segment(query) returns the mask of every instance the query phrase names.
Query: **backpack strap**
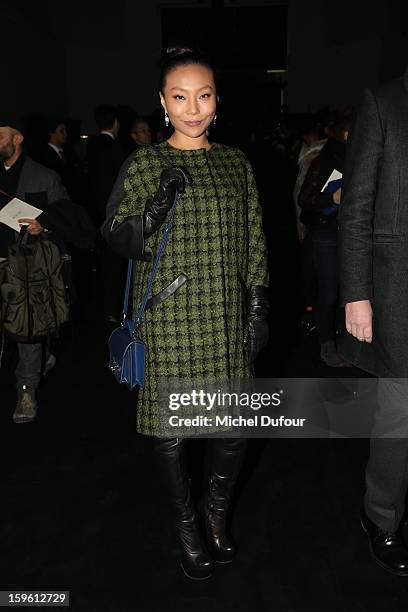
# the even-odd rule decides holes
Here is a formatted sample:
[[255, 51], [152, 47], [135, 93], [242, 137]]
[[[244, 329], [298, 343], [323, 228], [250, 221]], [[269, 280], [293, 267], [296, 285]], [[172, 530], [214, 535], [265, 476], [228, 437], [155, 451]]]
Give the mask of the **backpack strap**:
[[28, 234], [29, 236], [26, 225], [22, 225], [20, 231], [18, 235], [17, 245], [20, 247], [22, 244], [26, 244], [28, 240]]

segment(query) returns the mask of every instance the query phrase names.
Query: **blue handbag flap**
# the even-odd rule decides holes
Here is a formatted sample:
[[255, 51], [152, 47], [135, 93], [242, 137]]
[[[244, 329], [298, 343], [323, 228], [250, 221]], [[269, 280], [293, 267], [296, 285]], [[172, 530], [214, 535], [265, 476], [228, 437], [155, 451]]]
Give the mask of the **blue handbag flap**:
[[123, 324], [112, 332], [108, 341], [109, 352], [114, 358], [115, 362], [119, 365], [122, 363], [126, 350], [131, 343], [136, 340], [135, 334], [135, 323], [131, 320], [126, 320]]
[[110, 356], [109, 366], [117, 381], [126, 385], [132, 390], [136, 385], [143, 386], [144, 382], [145, 359], [146, 349], [145, 344], [135, 335], [135, 323], [131, 320], [126, 320], [121, 326], [112, 332], [108, 341]]

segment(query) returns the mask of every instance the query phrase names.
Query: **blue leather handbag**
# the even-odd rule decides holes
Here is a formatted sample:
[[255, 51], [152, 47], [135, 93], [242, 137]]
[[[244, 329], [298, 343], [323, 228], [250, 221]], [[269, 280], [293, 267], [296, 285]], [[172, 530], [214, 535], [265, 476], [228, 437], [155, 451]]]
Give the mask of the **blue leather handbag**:
[[146, 349], [145, 345], [138, 335], [138, 330], [135, 321], [127, 318], [129, 295], [133, 277], [133, 260], [129, 260], [123, 312], [123, 320], [121, 326], [113, 331], [110, 336], [108, 341], [108, 345], [110, 356], [109, 367], [119, 384], [125, 384], [131, 391], [136, 385], [143, 386], [145, 375], [145, 363]]
[[141, 305], [134, 321], [127, 318], [130, 291], [133, 284], [133, 260], [129, 259], [123, 310], [123, 319], [121, 325], [110, 334], [108, 345], [110, 355], [109, 366], [118, 383], [125, 384], [131, 391], [136, 385], [143, 387], [145, 379], [145, 369], [146, 347], [139, 334], [139, 328], [142, 322], [146, 305], [156, 277], [160, 259], [168, 241], [172, 226], [176, 205], [180, 195], [177, 191], [170, 211], [157, 254], [150, 274], [148, 284]]

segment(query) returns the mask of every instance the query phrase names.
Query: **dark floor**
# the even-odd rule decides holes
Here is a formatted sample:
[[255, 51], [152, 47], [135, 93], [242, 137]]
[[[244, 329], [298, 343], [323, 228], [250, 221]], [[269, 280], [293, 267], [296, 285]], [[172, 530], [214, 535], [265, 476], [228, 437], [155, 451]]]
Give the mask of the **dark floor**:
[[[270, 612], [401, 612], [408, 607], [408, 578], [397, 578], [380, 569], [369, 557], [366, 537], [359, 524], [358, 514], [364, 487], [364, 470], [368, 454], [368, 440], [279, 439], [250, 441], [248, 453], [240, 479], [234, 506], [232, 529], [240, 549], [232, 565], [217, 566], [212, 580], [196, 583], [185, 578], [179, 565], [169, 511], [153, 461], [150, 439], [135, 434], [135, 396], [116, 384], [107, 368], [106, 336], [99, 319], [100, 309], [87, 300], [99, 283], [83, 274], [79, 288], [84, 307], [77, 308], [75, 328], [66, 325], [56, 351], [58, 363], [39, 390], [40, 411], [32, 424], [14, 425], [11, 418], [15, 403], [12, 374], [15, 357], [12, 347], [8, 346], [0, 370], [0, 590], [71, 591], [71, 609], [77, 612]], [[257, 376], [324, 377], [333, 374], [320, 363], [316, 338], [301, 339], [301, 326], [299, 246], [295, 232], [294, 211], [287, 173], [267, 163], [263, 179], [269, 186], [264, 195], [264, 219], [270, 257], [272, 307], [270, 344], [258, 363]], [[199, 477], [204, 440], [196, 440], [189, 445], [194, 475]], [[79, 269], [87, 259], [80, 254]], [[346, 376], [358, 374], [347, 369]]]
[[[7, 350], [0, 380], [0, 410], [2, 487], [0, 533], [1, 553], [0, 590], [71, 590], [71, 609], [86, 612], [155, 611], [248, 611], [302, 612], [320, 610], [331, 612], [395, 612], [406, 610], [408, 598], [408, 579], [395, 577], [376, 566], [369, 557], [366, 538], [360, 527], [358, 515], [364, 483], [364, 469], [368, 452], [368, 440], [252, 440], [239, 488], [233, 520], [233, 531], [239, 544], [239, 554], [231, 566], [217, 566], [213, 579], [199, 584], [186, 579], [180, 569], [168, 511], [153, 464], [150, 440], [135, 434], [134, 395], [116, 385], [106, 367], [106, 349], [101, 327], [91, 324], [90, 316], [76, 316], [79, 321], [71, 337], [69, 325], [59, 346], [57, 366], [39, 390], [40, 410], [35, 423], [15, 426], [11, 420], [15, 401], [10, 372], [14, 355]], [[261, 374], [272, 376], [275, 368], [287, 376], [328, 375], [319, 361], [314, 337], [300, 344], [278, 327], [272, 331], [270, 350], [262, 359]], [[193, 459], [197, 464], [204, 441], [195, 441]]]

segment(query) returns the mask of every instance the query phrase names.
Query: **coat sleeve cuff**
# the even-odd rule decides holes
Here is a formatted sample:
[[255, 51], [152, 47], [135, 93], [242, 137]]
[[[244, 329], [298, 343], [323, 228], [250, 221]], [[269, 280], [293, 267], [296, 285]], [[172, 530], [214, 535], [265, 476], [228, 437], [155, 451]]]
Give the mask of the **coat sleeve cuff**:
[[151, 261], [151, 255], [145, 252], [144, 238], [143, 229], [143, 219], [141, 215], [134, 215], [125, 219], [122, 223], [117, 223], [114, 219], [110, 225], [105, 223], [101, 230], [103, 236], [106, 241], [114, 252], [120, 256], [143, 261]]
[[343, 290], [341, 293], [341, 305], [344, 306], [348, 303], [365, 300], [373, 301], [373, 294], [372, 287], [368, 285], [364, 286], [356, 287], [351, 290]]

